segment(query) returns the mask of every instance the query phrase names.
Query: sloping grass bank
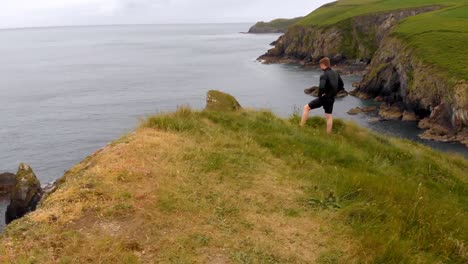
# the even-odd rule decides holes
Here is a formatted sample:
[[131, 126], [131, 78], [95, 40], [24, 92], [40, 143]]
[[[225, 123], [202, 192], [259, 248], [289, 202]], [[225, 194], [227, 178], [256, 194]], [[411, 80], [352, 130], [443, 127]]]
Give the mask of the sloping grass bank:
[[176, 113], [154, 116], [145, 121], [137, 131], [122, 138], [82, 162], [65, 174], [57, 191], [45, 199], [39, 210], [10, 225], [0, 239], [0, 263], [83, 263], [88, 262], [111, 263], [422, 263], [465, 263], [468, 259], [466, 244], [468, 233], [467, 211], [468, 207], [468, 162], [461, 157], [437, 152], [412, 142], [377, 135], [349, 123], [337, 121], [334, 136], [324, 135], [324, 120], [313, 117], [305, 128], [298, 127], [299, 117], [294, 116], [287, 120], [279, 118], [267, 111], [242, 111], [230, 113], [210, 111], [197, 112], [182, 107]]
[[432, 13], [423, 14], [409, 18], [398, 26], [393, 34], [406, 42], [427, 65], [436, 66], [440, 69], [440, 74], [444, 74], [449, 79], [454, 79], [454, 83], [458, 80], [468, 80], [468, 68], [466, 64], [468, 60], [468, 51], [466, 47], [468, 40], [468, 2], [465, 1], [465, 5], [456, 6]]

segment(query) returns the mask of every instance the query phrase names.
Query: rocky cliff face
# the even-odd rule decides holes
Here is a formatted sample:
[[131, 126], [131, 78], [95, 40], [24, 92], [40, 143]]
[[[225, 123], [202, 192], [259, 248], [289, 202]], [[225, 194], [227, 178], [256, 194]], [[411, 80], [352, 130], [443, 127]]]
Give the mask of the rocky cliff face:
[[369, 62], [384, 38], [395, 24], [402, 19], [422, 13], [432, 11], [438, 9], [438, 6], [431, 6], [405, 10], [399, 10], [383, 13], [356, 17], [342, 21], [334, 25], [326, 26], [302, 26], [296, 25], [289, 28], [287, 32], [277, 40], [275, 47], [271, 49], [264, 55], [258, 59], [267, 63], [288, 62], [292, 61], [306, 63], [315, 63], [323, 57], [326, 56], [330, 57], [334, 63], [344, 63]]
[[373, 98], [379, 98], [389, 105], [393, 105], [409, 112], [415, 112], [418, 117], [423, 119], [418, 126], [424, 129], [429, 129], [422, 136], [423, 138], [447, 141], [460, 141], [467, 144], [468, 102], [468, 82], [462, 81], [452, 84], [438, 74], [438, 70], [425, 64], [402, 42], [396, 38], [388, 36], [382, 43], [371, 62], [368, 73], [364, 77], [356, 92], [364, 93]]

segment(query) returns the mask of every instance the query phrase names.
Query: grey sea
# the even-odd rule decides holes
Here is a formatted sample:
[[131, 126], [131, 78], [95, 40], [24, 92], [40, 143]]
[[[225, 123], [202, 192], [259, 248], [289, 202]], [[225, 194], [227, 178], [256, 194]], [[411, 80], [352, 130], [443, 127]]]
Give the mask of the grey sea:
[[[107, 143], [134, 129], [142, 118], [151, 114], [172, 111], [183, 104], [198, 109], [204, 108], [206, 92], [211, 89], [217, 89], [233, 94], [245, 108], [267, 108], [280, 115], [286, 117], [312, 99], [303, 92], [305, 88], [318, 84], [320, 72], [306, 69], [293, 65], [262, 65], [255, 59], [267, 50], [271, 42], [277, 39], [278, 34], [255, 35], [238, 33], [249, 29], [250, 24], [206, 24], [201, 25], [149, 25], [39, 28], [0, 30], [0, 52], [2, 60], [0, 68], [0, 172], [15, 172], [19, 162], [25, 162], [32, 166], [42, 183], [54, 181], [67, 169]], [[468, 150], [460, 144], [447, 144], [419, 140], [417, 136], [420, 132], [413, 123], [393, 122], [369, 123], [367, 115], [350, 116], [345, 113], [351, 108], [374, 104], [350, 96], [336, 102], [335, 115], [380, 132], [421, 142], [439, 150], [457, 152], [468, 157]], [[360, 80], [360, 76], [344, 76], [346, 90], [351, 90], [353, 82]], [[6, 201], [0, 201], [0, 215], [4, 212]], [[315, 110], [312, 114], [323, 115], [322, 110]], [[0, 229], [4, 219], [0, 216]]]

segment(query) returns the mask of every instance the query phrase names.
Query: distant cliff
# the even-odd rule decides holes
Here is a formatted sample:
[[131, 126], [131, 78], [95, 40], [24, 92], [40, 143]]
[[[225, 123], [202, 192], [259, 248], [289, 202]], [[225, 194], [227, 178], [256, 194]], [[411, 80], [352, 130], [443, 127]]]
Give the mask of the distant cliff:
[[298, 18], [288, 19], [276, 19], [272, 21], [268, 22], [259, 22], [257, 23], [249, 29], [248, 33], [254, 33], [258, 34], [265, 33], [282, 33], [286, 32], [288, 28], [296, 23], [302, 19], [304, 17], [296, 17]]
[[375, 99], [399, 111], [417, 115], [415, 119], [420, 119], [419, 127], [428, 130], [420, 136], [423, 138], [444, 141], [459, 141], [468, 146], [468, 69], [465, 64], [468, 59], [468, 54], [464, 50], [468, 41], [468, 6], [461, 1], [427, 1], [426, 6], [421, 6], [420, 1], [410, 0], [397, 5], [392, 1], [368, 1], [364, 4], [349, 4], [350, 0], [343, 0], [323, 6], [289, 28], [286, 33], [275, 42], [275, 46], [259, 58], [266, 63], [298, 62], [305, 65], [314, 65], [324, 56], [329, 56], [334, 64], [360, 66], [366, 73], [354, 94], [367, 99]]
[[333, 63], [341, 63], [346, 62], [353, 63], [361, 61], [365, 62], [369, 62], [380, 45], [385, 36], [389, 33], [393, 26], [403, 19], [418, 14], [435, 10], [439, 8], [438, 6], [430, 6], [404, 10], [398, 10], [375, 14], [371, 14], [349, 18], [332, 25], [326, 26], [316, 26], [304, 25], [299, 23], [289, 28], [286, 33], [277, 40], [275, 47], [270, 50], [259, 58], [268, 63], [273, 63], [292, 60], [304, 63], [317, 63], [322, 57], [327, 56], [331, 58]]

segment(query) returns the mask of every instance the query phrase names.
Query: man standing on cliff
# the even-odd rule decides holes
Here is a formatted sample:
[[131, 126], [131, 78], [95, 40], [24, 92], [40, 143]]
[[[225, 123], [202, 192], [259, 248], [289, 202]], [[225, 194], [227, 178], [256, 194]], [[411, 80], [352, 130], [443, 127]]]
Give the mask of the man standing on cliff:
[[318, 108], [323, 107], [325, 112], [327, 127], [326, 129], [328, 134], [332, 133], [333, 124], [333, 120], [332, 113], [336, 95], [340, 90], [344, 90], [344, 84], [339, 74], [330, 68], [330, 58], [326, 57], [320, 60], [320, 68], [324, 71], [324, 75], [320, 76], [320, 81], [318, 98], [312, 101], [308, 104], [304, 106], [304, 108], [300, 125], [304, 126], [309, 116], [310, 110]]

